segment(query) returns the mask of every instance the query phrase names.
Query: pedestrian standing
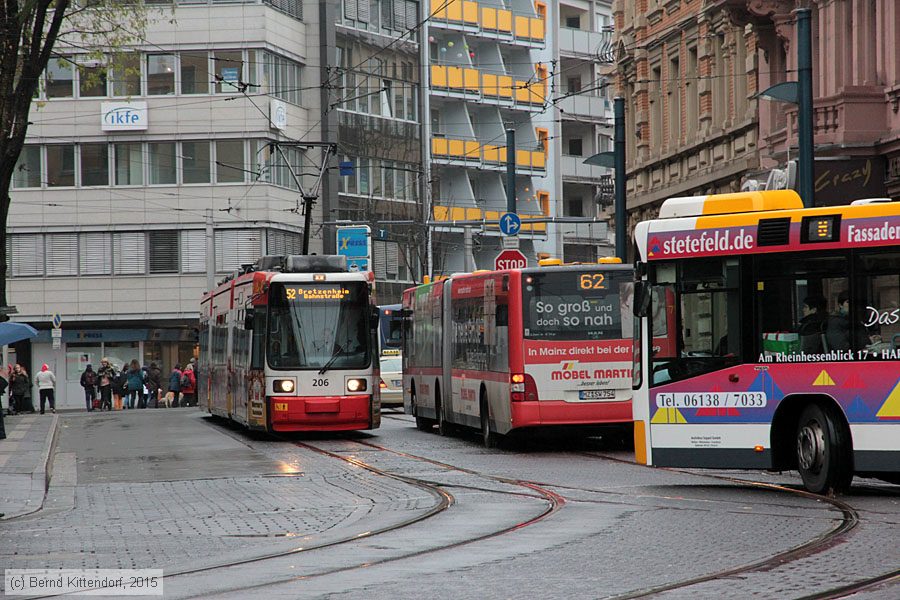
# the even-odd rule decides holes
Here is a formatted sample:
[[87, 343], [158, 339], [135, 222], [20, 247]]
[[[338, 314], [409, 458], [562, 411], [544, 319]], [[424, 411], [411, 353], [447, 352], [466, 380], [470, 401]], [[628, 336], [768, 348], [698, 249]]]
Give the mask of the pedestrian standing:
[[183, 396], [183, 404], [186, 406], [197, 406], [196, 389], [196, 378], [194, 372], [193, 367], [190, 363], [184, 370], [181, 381], [181, 389]]
[[0, 440], [6, 439], [3, 411], [2, 408], [2, 396], [6, 390], [8, 386], [7, 380], [0, 375]]
[[148, 405], [152, 400], [154, 408], [158, 408], [159, 404], [159, 396], [161, 385], [161, 379], [162, 375], [160, 369], [155, 362], [151, 362], [147, 372], [147, 378], [146, 385], [149, 394], [148, 399]]
[[82, 374], [80, 380], [80, 385], [84, 388], [86, 407], [87, 411], [90, 412], [94, 409], [93, 405], [96, 397], [97, 377], [97, 372], [93, 371], [92, 364], [87, 364], [85, 370]]
[[123, 366], [120, 372], [118, 369], [112, 384], [112, 388], [114, 400], [114, 410], [121, 410], [128, 407], [124, 403], [124, 398], [126, 390], [127, 370], [127, 366]]
[[25, 368], [20, 364], [16, 364], [13, 371], [10, 382], [10, 388], [13, 400], [13, 407], [14, 413], [28, 412], [33, 413], [34, 409], [30, 399], [31, 385], [31, 381]]
[[41, 366], [41, 371], [36, 375], [35, 380], [39, 390], [40, 400], [40, 414], [45, 414], [45, 403], [49, 401], [51, 413], [55, 413], [55, 386], [56, 380], [55, 376], [46, 363]]
[[169, 379], [167, 397], [167, 403], [175, 407], [179, 407], [179, 402], [181, 390], [181, 380], [183, 375], [180, 364], [176, 364], [171, 373]]
[[133, 359], [130, 363], [126, 381], [127, 396], [128, 400], [127, 404], [130, 409], [138, 408], [142, 408], [140, 400], [141, 400], [143, 384], [143, 372], [137, 360]]
[[112, 385], [115, 378], [115, 371], [110, 364], [109, 359], [104, 357], [101, 361], [100, 367], [97, 373], [99, 380], [99, 391], [101, 403], [101, 411], [105, 407], [111, 411], [113, 407], [112, 404]]

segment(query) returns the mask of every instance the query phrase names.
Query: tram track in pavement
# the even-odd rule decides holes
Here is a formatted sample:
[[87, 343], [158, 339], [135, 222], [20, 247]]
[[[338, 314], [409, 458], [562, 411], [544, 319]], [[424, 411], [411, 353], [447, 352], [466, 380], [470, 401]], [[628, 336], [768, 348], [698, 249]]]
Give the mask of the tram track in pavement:
[[[654, 586], [606, 597], [605, 600], [628, 600], [652, 596], [666, 592], [686, 589], [703, 583], [730, 578], [743, 574], [771, 570], [829, 549], [842, 542], [845, 537], [860, 524], [859, 511], [847, 502], [834, 497], [824, 496], [784, 485], [710, 473], [666, 467], [662, 470], [718, 480], [773, 492], [785, 493], [827, 503], [841, 514], [840, 519], [835, 526], [804, 542], [784, 551], [756, 561], [671, 583]], [[887, 583], [900, 582], [900, 568], [847, 584], [800, 597], [796, 600], [829, 600], [846, 597]], [[636, 463], [600, 453], [588, 452], [576, 452], [576, 454], [590, 458], [650, 468]], [[579, 487], [579, 491], [591, 492]]]
[[[860, 523], [859, 511], [847, 502], [837, 498], [818, 495], [807, 491], [779, 484], [711, 473], [674, 468], [661, 468], [667, 471], [703, 477], [778, 493], [784, 493], [826, 503], [839, 512], [840, 516], [835, 526], [804, 542], [781, 552], [759, 560], [720, 570], [701, 576], [604, 597], [608, 600], [626, 600], [648, 597], [671, 591], [682, 590], [704, 583], [725, 579], [753, 572], [771, 570], [829, 549], [843, 541]], [[900, 582], [900, 568], [854, 582], [800, 597], [796, 600], [829, 600], [842, 598], [886, 584]], [[600, 452], [575, 451], [574, 454], [593, 459], [605, 460], [645, 468], [652, 468]], [[611, 491], [552, 484], [548, 482], [530, 482], [538, 485], [559, 490], [569, 490], [592, 494], [609, 494]], [[870, 488], [866, 486], [854, 486], [858, 489], [874, 489], [882, 494], [891, 488]], [[383, 415], [393, 420], [410, 421], [404, 417]], [[583, 501], [571, 499], [572, 503]]]

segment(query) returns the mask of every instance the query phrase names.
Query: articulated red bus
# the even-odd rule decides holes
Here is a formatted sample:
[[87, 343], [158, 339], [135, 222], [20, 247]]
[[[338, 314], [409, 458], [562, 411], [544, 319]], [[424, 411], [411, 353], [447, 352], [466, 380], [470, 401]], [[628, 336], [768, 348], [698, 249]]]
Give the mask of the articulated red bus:
[[404, 403], [407, 413], [415, 415], [418, 429], [429, 430], [436, 424], [443, 435], [455, 424], [480, 429], [485, 445], [491, 446], [499, 435], [540, 426], [596, 426], [604, 424], [631, 425], [631, 314], [632, 268], [618, 264], [547, 267], [465, 274], [406, 290], [403, 297], [404, 331]]
[[267, 256], [204, 296], [201, 306], [199, 399], [209, 412], [251, 428], [270, 432], [325, 431], [373, 429], [380, 426], [380, 402], [376, 333], [378, 313], [372, 301], [369, 274], [347, 272], [345, 256]]

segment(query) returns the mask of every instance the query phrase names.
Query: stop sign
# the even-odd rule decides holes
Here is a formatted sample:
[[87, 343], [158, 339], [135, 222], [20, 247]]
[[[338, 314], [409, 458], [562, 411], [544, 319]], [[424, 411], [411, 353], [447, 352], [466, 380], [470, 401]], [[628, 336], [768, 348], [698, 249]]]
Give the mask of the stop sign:
[[526, 268], [527, 264], [526, 257], [519, 250], [511, 249], [500, 251], [495, 260], [495, 270], [520, 269]]

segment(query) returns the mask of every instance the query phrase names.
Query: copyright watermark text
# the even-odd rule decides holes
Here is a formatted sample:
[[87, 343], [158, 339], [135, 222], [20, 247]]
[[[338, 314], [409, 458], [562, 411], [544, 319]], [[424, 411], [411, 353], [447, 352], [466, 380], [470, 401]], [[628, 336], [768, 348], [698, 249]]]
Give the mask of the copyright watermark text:
[[124, 570], [118, 569], [6, 569], [4, 573], [4, 590], [6, 595], [11, 596], [39, 594], [70, 594], [100, 596], [163, 596], [163, 569]]

